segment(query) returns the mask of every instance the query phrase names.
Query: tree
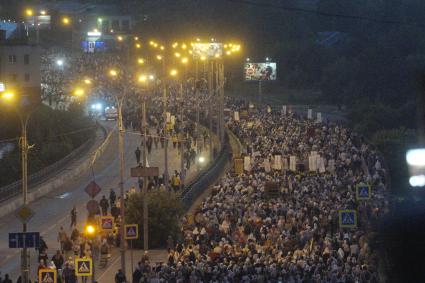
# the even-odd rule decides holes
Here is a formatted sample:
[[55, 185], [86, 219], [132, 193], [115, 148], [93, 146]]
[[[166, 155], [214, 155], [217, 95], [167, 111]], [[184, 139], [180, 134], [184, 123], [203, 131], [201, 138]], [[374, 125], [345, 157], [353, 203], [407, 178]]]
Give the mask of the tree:
[[[179, 221], [180, 218], [183, 214], [183, 210], [179, 196], [177, 194], [164, 191], [153, 190], [148, 193], [149, 225], [149, 248], [155, 248], [164, 247], [169, 234], [175, 239], [180, 236]], [[135, 193], [129, 197], [126, 209], [126, 223], [131, 224], [139, 224], [141, 236], [135, 242], [135, 247], [143, 248], [143, 197], [142, 193]]]

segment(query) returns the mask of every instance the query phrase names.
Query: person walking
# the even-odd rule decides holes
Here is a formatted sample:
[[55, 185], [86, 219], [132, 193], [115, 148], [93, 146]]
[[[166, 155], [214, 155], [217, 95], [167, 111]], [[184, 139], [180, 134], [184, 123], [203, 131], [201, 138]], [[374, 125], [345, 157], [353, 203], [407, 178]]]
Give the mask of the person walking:
[[126, 278], [124, 273], [123, 273], [121, 269], [120, 268], [115, 276], [115, 283], [126, 283]]
[[52, 260], [57, 270], [60, 269], [62, 269], [62, 267], [64, 263], [64, 258], [60, 250], [57, 250], [56, 254], [54, 256], [53, 254]]
[[64, 230], [63, 226], [61, 226], [59, 232], [58, 231], [58, 235], [57, 239], [60, 244], [60, 249], [62, 253], [64, 250], [64, 244], [67, 239], [67, 235], [65, 231]]
[[5, 277], [3, 281], [1, 282], [4, 283], [12, 283], [12, 280], [10, 279], [8, 274], [5, 274]]
[[116, 199], [116, 195], [113, 189], [111, 187], [109, 197], [110, 202], [110, 206], [113, 207], [115, 203]]
[[106, 199], [105, 195], [103, 195], [101, 200], [100, 201], [99, 205], [100, 205], [102, 211], [102, 215], [105, 216], [107, 215], [107, 213], [109, 206], [108, 200]]
[[140, 163], [141, 152], [138, 146], [135, 151], [135, 155], [137, 163], [137, 164], [141, 164]]
[[70, 227], [72, 228], [72, 227], [76, 226], [77, 220], [77, 215], [76, 206], [73, 206], [73, 209], [71, 211], [71, 223]]

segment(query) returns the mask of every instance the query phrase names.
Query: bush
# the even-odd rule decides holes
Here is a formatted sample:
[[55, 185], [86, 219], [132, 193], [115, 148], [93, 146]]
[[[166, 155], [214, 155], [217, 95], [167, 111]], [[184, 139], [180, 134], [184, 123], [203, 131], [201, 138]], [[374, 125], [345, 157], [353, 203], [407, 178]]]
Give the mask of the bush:
[[[165, 246], [167, 238], [170, 234], [175, 239], [179, 236], [180, 232], [179, 225], [179, 219], [183, 214], [183, 210], [180, 199], [176, 194], [163, 191], [153, 190], [148, 193], [149, 225], [149, 248], [159, 248]], [[139, 224], [141, 236], [138, 240], [134, 242], [134, 246], [138, 248], [143, 248], [143, 197], [142, 193], [137, 193], [130, 196], [126, 208], [126, 223], [131, 224]]]

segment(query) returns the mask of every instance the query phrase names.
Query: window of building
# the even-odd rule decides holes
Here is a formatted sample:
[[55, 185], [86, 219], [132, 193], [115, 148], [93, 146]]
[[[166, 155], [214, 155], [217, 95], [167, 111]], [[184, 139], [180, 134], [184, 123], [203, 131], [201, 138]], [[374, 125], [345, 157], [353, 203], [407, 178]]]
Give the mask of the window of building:
[[24, 64], [27, 65], [29, 64], [30, 59], [30, 55], [29, 54], [25, 54], [24, 57]]
[[24, 76], [24, 78], [25, 82], [29, 82], [30, 80], [30, 74], [26, 73]]
[[9, 63], [13, 63], [12, 64], [16, 63], [17, 59], [16, 60], [16, 55], [9, 55]]

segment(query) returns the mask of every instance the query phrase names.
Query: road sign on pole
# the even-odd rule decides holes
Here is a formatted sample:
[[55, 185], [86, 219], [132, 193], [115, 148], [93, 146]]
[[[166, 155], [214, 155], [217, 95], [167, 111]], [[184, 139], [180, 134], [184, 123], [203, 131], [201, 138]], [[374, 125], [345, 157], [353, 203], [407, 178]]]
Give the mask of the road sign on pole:
[[339, 217], [339, 224], [340, 228], [356, 228], [357, 226], [357, 215], [356, 210], [340, 210], [338, 211]]
[[133, 167], [135, 168], [131, 168], [131, 177], [155, 177], [159, 175], [159, 167]]
[[9, 248], [39, 248], [40, 244], [40, 236], [39, 232], [27, 232], [25, 233], [9, 233]]
[[85, 191], [90, 197], [94, 198], [101, 190], [101, 189], [95, 181], [92, 181], [86, 186]]
[[371, 186], [366, 184], [360, 184], [356, 185], [356, 196], [357, 200], [369, 200], [371, 197]]
[[126, 224], [125, 227], [125, 235], [124, 235], [126, 240], [129, 240], [138, 239], [138, 224]]
[[23, 224], [28, 223], [28, 222], [35, 214], [36, 213], [27, 206], [28, 205], [23, 205], [23, 206], [16, 210], [15, 214], [17, 217]]
[[75, 272], [77, 276], [92, 276], [93, 272], [93, 263], [91, 258], [76, 258], [75, 261]]
[[38, 275], [38, 282], [41, 283], [57, 283], [57, 273], [55, 269], [40, 269]]
[[101, 224], [100, 226], [102, 230], [107, 231], [112, 231], [114, 226], [114, 217], [108, 216], [102, 216], [100, 219]]

